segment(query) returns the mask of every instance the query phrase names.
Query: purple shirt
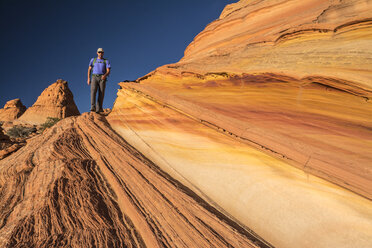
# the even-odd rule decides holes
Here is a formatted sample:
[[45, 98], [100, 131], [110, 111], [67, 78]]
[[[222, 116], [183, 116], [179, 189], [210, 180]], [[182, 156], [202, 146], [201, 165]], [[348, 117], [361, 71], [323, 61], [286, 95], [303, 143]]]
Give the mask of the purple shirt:
[[111, 68], [109, 60], [106, 59], [107, 66], [104, 61], [104, 59], [101, 59], [97, 58], [95, 64], [94, 62], [94, 67], [93, 64], [94, 59], [93, 57], [90, 61], [89, 66], [92, 66], [93, 68], [93, 74], [105, 74], [106, 72], [106, 68]]

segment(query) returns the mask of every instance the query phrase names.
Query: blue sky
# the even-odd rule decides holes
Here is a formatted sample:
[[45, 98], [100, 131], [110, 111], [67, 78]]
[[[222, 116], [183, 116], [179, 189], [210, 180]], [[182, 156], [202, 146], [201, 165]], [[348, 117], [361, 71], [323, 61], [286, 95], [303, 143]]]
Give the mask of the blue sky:
[[117, 83], [126, 80], [135, 80], [162, 65], [176, 62], [182, 58], [184, 50], [197, 34], [202, 31], [207, 24], [218, 18], [225, 5], [238, 1], [220, 0], [130, 0], [85, 1], [77, 0], [72, 1], [42, 0], [0, 0], [0, 21], [2, 58], [0, 62], [1, 73], [0, 86], [0, 109], [8, 100], [20, 98], [26, 107], [30, 107], [45, 88], [60, 78], [68, 81], [69, 86], [73, 93], [76, 104], [81, 112], [89, 112], [90, 104], [89, 87], [86, 83], [88, 65], [91, 58], [96, 56], [96, 51], [98, 47], [104, 48], [106, 58], [110, 60], [112, 67], [112, 72], [107, 83], [104, 104], [104, 108], [111, 108], [115, 100], [118, 87]]

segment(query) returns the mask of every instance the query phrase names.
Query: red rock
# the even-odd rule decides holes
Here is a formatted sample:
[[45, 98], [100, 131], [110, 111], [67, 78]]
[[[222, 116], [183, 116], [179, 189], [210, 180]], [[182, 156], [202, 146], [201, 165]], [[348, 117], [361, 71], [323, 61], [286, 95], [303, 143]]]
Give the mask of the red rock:
[[[127, 247], [164, 247], [165, 242], [170, 247], [192, 247], [196, 244], [201, 247], [248, 247], [256, 248], [263, 243], [195, 194], [182, 184], [170, 177], [126, 142], [112, 130], [103, 116], [95, 113], [86, 113], [81, 116], [66, 118], [42, 134], [29, 140], [26, 146], [16, 153], [0, 160], [0, 247], [38, 247], [47, 243], [53, 247], [90, 247]], [[32, 230], [38, 230], [37, 236]]]
[[240, 221], [276, 247], [364, 247], [372, 244], [372, 214], [371, 210], [372, 188], [372, 124], [371, 119], [372, 99], [372, 58], [370, 53], [372, 41], [372, 2], [363, 0], [343, 1], [310, 0], [302, 1], [274, 0], [258, 1], [244, 0], [226, 7], [219, 19], [209, 24], [186, 49], [184, 57], [177, 63], [163, 66], [131, 83], [122, 82], [112, 111], [108, 117], [109, 122], [116, 131], [142, 153], [172, 175]]
[[[177, 63], [163, 66], [136, 81], [140, 83], [121, 83], [150, 96], [183, 112], [225, 130], [266, 150], [272, 151], [273, 156], [285, 158], [293, 165], [372, 199], [372, 174], [370, 167], [372, 160], [372, 126], [371, 122], [372, 96], [372, 59], [370, 51], [372, 36], [372, 26], [371, 17], [372, 2], [357, 0], [350, 2], [337, 2], [320, 0], [294, 1], [279, 0], [281, 1], [241, 1], [227, 6], [219, 18], [207, 26], [186, 49], [184, 57]], [[120, 109], [119, 104], [115, 104], [112, 112]]]
[[[186, 50], [184, 58], [178, 63], [164, 66], [132, 83], [122, 83], [112, 111], [108, 116], [91, 113], [66, 118], [41, 134], [27, 140], [27, 146], [0, 160], [0, 247], [72, 246], [127, 247], [253, 247], [257, 246], [294, 247], [369, 247], [372, 242], [371, 161], [371, 58], [368, 52], [371, 44], [371, 3], [367, 1], [284, 0], [260, 1], [243, 0], [225, 8], [220, 18], [206, 27]], [[25, 120], [37, 122], [44, 118], [43, 112], [60, 114], [58, 93], [43, 93]]]
[[12, 121], [20, 117], [26, 110], [26, 108], [22, 103], [20, 99], [15, 99], [8, 101], [5, 105], [3, 109], [0, 109], [0, 121]]
[[57, 81], [44, 90], [37, 100], [19, 119], [19, 121], [31, 124], [40, 124], [44, 123], [47, 119], [47, 117], [51, 117], [58, 118], [62, 119], [70, 116], [81, 115], [74, 101], [72, 92], [70, 90], [67, 82], [59, 78]]

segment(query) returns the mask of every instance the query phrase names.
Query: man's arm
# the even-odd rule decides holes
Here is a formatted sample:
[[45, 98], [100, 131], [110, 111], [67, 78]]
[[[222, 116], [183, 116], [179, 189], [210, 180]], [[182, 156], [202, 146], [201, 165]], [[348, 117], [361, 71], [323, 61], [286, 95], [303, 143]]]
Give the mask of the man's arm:
[[109, 74], [111, 69], [111, 68], [108, 68], [107, 67], [106, 72], [102, 77], [102, 78], [104, 81]]
[[90, 85], [91, 81], [90, 83], [91, 74], [92, 66], [89, 66], [88, 69], [88, 75], [87, 84]]

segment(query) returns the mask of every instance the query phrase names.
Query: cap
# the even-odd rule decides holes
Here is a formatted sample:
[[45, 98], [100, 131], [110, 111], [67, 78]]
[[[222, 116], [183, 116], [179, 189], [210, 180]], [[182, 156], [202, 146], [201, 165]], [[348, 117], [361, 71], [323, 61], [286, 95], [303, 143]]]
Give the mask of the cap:
[[99, 48], [98, 47], [97, 52], [103, 52], [105, 51], [101, 48]]

